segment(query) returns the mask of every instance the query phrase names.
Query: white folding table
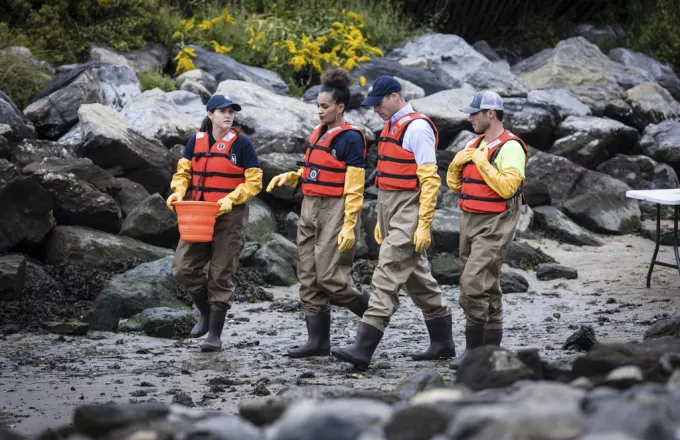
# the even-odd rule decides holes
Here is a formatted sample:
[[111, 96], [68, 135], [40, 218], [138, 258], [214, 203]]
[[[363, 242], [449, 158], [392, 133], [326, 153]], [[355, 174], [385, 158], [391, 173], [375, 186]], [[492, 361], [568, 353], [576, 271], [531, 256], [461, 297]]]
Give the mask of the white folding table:
[[[678, 219], [680, 200], [680, 188], [676, 189], [638, 190], [630, 190], [626, 192], [626, 197], [642, 200], [656, 204], [656, 241], [655, 248], [647, 276], [646, 287], [649, 289], [652, 272], [655, 265], [672, 268], [676, 268], [680, 273], [680, 258], [678, 246]], [[676, 263], [675, 265], [656, 260], [660, 244], [660, 231], [661, 205], [668, 205], [674, 207], [674, 227], [672, 232], [674, 240], [674, 248]]]

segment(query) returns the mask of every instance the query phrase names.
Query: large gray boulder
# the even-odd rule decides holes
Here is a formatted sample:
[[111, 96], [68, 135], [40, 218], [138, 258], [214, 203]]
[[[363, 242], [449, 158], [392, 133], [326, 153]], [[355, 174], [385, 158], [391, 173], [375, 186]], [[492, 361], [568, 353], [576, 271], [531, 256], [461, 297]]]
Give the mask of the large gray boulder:
[[[436, 209], [431, 226], [431, 233], [433, 245], [430, 249], [443, 252], [457, 253], [459, 247], [461, 211], [456, 208]], [[373, 230], [369, 231], [373, 236]]]
[[539, 90], [533, 90], [528, 93], [527, 99], [527, 103], [549, 109], [555, 113], [561, 121], [569, 116], [589, 116], [593, 114], [590, 108], [581, 102], [575, 94], [565, 89], [543, 89]]
[[6, 208], [0, 210], [0, 253], [6, 252], [14, 246], [21, 243], [32, 244], [39, 244], [50, 230], [55, 226], [55, 220], [53, 214], [53, 203], [49, 193], [34, 179], [30, 177], [23, 176], [16, 167], [5, 159], [0, 159], [0, 205]]
[[[274, 176], [288, 172], [296, 171], [299, 167], [296, 162], [304, 159], [303, 154], [299, 153], [294, 154], [282, 153], [269, 153], [258, 156], [263, 173], [263, 189], [264, 191]], [[275, 198], [287, 201], [300, 203], [302, 199], [302, 193], [300, 188], [297, 189], [286, 186], [281, 187], [276, 187], [270, 194]]]
[[411, 103], [415, 111], [421, 112], [429, 116], [437, 127], [440, 137], [440, 142], [444, 144], [448, 142], [460, 131], [470, 126], [467, 120], [468, 115], [459, 110], [469, 104], [476, 90], [465, 83], [461, 88], [452, 89], [439, 92], [425, 97], [425, 98], [413, 100]]
[[8, 254], [0, 256], [0, 301], [7, 301], [19, 299], [23, 291], [26, 280], [26, 269], [27, 265], [26, 258], [20, 254]]
[[680, 80], [671, 64], [659, 61], [645, 54], [639, 52], [635, 52], [621, 47], [612, 49], [608, 52], [608, 56], [613, 60], [629, 68], [641, 70], [654, 79], [654, 81], [671, 93], [675, 99], [680, 100]]
[[505, 98], [504, 103], [505, 113], [504, 126], [530, 145], [541, 150], [547, 150], [550, 145], [556, 125], [559, 121], [557, 117], [551, 110], [540, 105], [536, 105], [530, 102], [525, 98]]
[[91, 44], [90, 57], [91, 61], [99, 61], [125, 65], [138, 73], [162, 71], [168, 63], [170, 54], [168, 49], [164, 45], [152, 42], [146, 42], [144, 49], [128, 51], [120, 51], [104, 46]]
[[661, 122], [668, 119], [677, 119], [680, 115], [680, 105], [667, 90], [656, 83], [652, 82], [646, 82], [626, 91], [627, 99], [633, 110], [633, 122], [638, 129], [643, 130], [647, 125]]
[[9, 97], [4, 92], [0, 90], [0, 134], [12, 142], [17, 142], [23, 139], [34, 138], [35, 134], [34, 130], [28, 126], [21, 111]]
[[447, 74], [443, 72], [433, 72], [422, 68], [406, 66], [400, 63], [397, 59], [391, 58], [374, 58], [370, 62], [360, 63], [358, 67], [352, 70], [351, 76], [357, 80], [362, 75], [367, 81], [367, 85], [371, 85], [379, 76], [387, 75], [404, 79], [422, 88], [425, 94], [428, 95], [452, 88], [460, 87], [461, 83], [453, 79]]
[[120, 231], [120, 235], [130, 237], [146, 243], [165, 248], [175, 248], [179, 240], [179, 232], [176, 214], [167, 207], [166, 202], [158, 193], [149, 196], [140, 203], [124, 220]]
[[79, 179], [93, 185], [101, 191], [114, 197], [121, 191], [122, 187], [120, 183], [111, 174], [100, 167], [92, 163], [91, 159], [83, 158], [77, 158], [73, 159], [53, 157], [45, 157], [41, 161], [29, 163], [22, 170], [23, 174], [28, 175], [41, 172], [47, 172], [73, 174]]
[[533, 209], [535, 217], [535, 223], [537, 228], [545, 232], [546, 235], [561, 242], [578, 245], [597, 246], [601, 246], [602, 242], [592, 233], [576, 224], [563, 213], [556, 208], [551, 206], [538, 206]]
[[148, 336], [167, 339], [181, 339], [190, 337], [191, 330], [197, 320], [190, 310], [178, 310], [171, 307], [153, 307], [145, 309], [141, 312], [130, 317], [125, 323], [127, 328], [138, 328]]
[[271, 208], [257, 197], [248, 202], [249, 215], [248, 216], [248, 224], [246, 230], [246, 239], [249, 241], [258, 241], [268, 234], [276, 231], [276, 218]]
[[96, 62], [92, 62], [76, 67], [67, 73], [57, 77], [51, 85], [37, 96], [37, 100], [33, 102], [24, 110], [24, 114], [35, 126], [39, 134], [45, 138], [55, 140], [67, 132], [78, 120], [80, 107], [85, 104], [98, 103], [120, 110], [136, 96], [141, 93], [141, 85], [135, 73], [129, 68], [121, 65]]
[[117, 203], [121, 209], [123, 218], [126, 218], [136, 207], [150, 195], [148, 191], [141, 185], [125, 178], [115, 178], [116, 182], [120, 185], [121, 189], [115, 197]]
[[646, 127], [640, 140], [640, 146], [644, 154], [659, 162], [666, 163], [673, 167], [677, 173], [680, 169], [680, 121], [676, 120], [668, 120], [657, 124], [651, 124]]
[[75, 153], [69, 148], [55, 142], [49, 141], [30, 139], [32, 140], [24, 140], [12, 148], [11, 155], [11, 162], [21, 169], [34, 162], [40, 162], [44, 159], [48, 158], [71, 159], [76, 159]]
[[262, 245], [252, 257], [253, 265], [260, 270], [265, 281], [273, 285], [285, 286], [289, 286], [298, 282], [296, 275], [297, 253], [297, 249], [296, 245], [277, 233], [268, 233], [262, 240]]
[[211, 94], [215, 92], [218, 83], [214, 76], [207, 72], [200, 69], [196, 69], [183, 73], [175, 78], [175, 81], [180, 87], [187, 81], [199, 84], [204, 88]]

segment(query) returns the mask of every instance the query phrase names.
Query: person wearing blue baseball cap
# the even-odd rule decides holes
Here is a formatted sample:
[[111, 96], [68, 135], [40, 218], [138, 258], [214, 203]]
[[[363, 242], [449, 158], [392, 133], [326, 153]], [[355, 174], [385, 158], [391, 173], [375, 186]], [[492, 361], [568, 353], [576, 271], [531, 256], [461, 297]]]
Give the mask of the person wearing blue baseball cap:
[[[167, 200], [168, 207], [173, 210], [173, 203], [184, 199], [216, 202], [220, 204], [214, 229], [214, 234], [211, 243], [179, 241], [175, 254], [172, 269], [173, 276], [189, 291], [201, 315], [198, 322], [191, 331], [191, 337], [200, 337], [208, 333], [208, 339], [200, 345], [201, 351], [219, 351], [222, 345], [221, 336], [235, 286], [233, 280], [238, 265], [240, 253], [244, 245], [248, 213], [247, 203], [261, 191], [263, 173], [254, 146], [241, 130], [233, 126], [236, 112], [241, 111], [241, 106], [223, 94], [216, 94], [209, 99], [206, 106], [207, 115], [199, 129], [187, 143], [170, 185], [173, 192]], [[210, 262], [207, 278], [202, 269]]]
[[381, 76], [372, 84], [362, 105], [373, 106], [374, 110], [386, 123], [378, 140], [378, 158], [375, 183], [378, 188], [377, 222], [374, 232], [375, 241], [381, 245], [378, 262], [372, 278], [373, 293], [359, 325], [354, 343], [350, 347], [332, 347], [332, 355], [362, 370], [367, 368], [389, 322], [399, 305], [399, 292], [403, 288], [422, 311], [430, 338], [430, 344], [426, 351], [410, 355], [415, 360], [449, 359], [456, 355], [452, 334], [451, 308], [444, 300], [437, 282], [432, 275], [425, 251], [431, 244], [430, 226], [433, 219], [437, 195], [441, 180], [437, 173], [436, 151], [438, 144], [438, 132], [434, 123], [425, 115], [416, 111], [405, 101], [400, 83], [393, 77]]
[[459, 303], [466, 316], [465, 334], [466, 350], [452, 361], [451, 368], [456, 369], [460, 366], [470, 350], [483, 345], [501, 345], [503, 331], [502, 316], [502, 293], [500, 285], [501, 268], [517, 225], [523, 200], [523, 188], [528, 149], [522, 140], [503, 127], [504, 111], [504, 101], [497, 93], [490, 91], [481, 91], [474, 95], [470, 104], [460, 110], [469, 115], [468, 119], [478, 136], [455, 156], [447, 171], [447, 183], [450, 189], [461, 194], [459, 203], [462, 213], [460, 224], [460, 241], [459, 250], [461, 271]]

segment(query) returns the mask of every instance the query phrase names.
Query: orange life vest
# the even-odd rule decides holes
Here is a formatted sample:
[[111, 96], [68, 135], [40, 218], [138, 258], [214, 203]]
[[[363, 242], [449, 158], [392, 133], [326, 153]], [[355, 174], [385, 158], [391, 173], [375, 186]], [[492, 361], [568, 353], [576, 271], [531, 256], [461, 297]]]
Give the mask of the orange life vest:
[[339, 126], [324, 132], [325, 124], [318, 125], [311, 134], [305, 154], [304, 161], [298, 161], [296, 165], [305, 167], [299, 181], [302, 183], [302, 191], [304, 195], [326, 197], [342, 197], [344, 193], [345, 176], [347, 167], [346, 163], [335, 158], [332, 147], [338, 135], [349, 130], [355, 131], [361, 134], [364, 148], [364, 158], [366, 154], [366, 141], [363, 131], [349, 123], [345, 123]]
[[238, 136], [234, 130], [231, 130], [222, 138], [209, 147], [209, 134], [205, 132], [196, 132], [194, 152], [192, 159], [192, 185], [189, 197], [193, 200], [218, 201], [232, 191], [240, 184], [245, 182], [244, 168], [235, 165], [236, 157], [231, 154], [231, 149]]
[[425, 114], [414, 112], [403, 116], [392, 125], [389, 121], [385, 124], [378, 140], [378, 151], [377, 174], [374, 182], [379, 189], [395, 191], [406, 190], [419, 190], [419, 185], [417, 174], [417, 166], [415, 155], [402, 147], [404, 136], [408, 125], [415, 120], [422, 119], [429, 123], [435, 135], [435, 151], [438, 145], [438, 131], [432, 121]]
[[[468, 162], [462, 169], [462, 187], [459, 205], [462, 210], [475, 213], [500, 213], [506, 211], [507, 207], [507, 200], [503, 198], [489, 186], [487, 185], [477, 167], [473, 162]], [[504, 144], [512, 140], [518, 141], [525, 151], [525, 165], [528, 158], [528, 150], [524, 142], [508, 130], [505, 130], [498, 138], [487, 144], [489, 162], [493, 163]], [[472, 141], [471, 145], [476, 149], [480, 144], [485, 135], [480, 135]], [[513, 197], [523, 196], [524, 180], [517, 192]]]

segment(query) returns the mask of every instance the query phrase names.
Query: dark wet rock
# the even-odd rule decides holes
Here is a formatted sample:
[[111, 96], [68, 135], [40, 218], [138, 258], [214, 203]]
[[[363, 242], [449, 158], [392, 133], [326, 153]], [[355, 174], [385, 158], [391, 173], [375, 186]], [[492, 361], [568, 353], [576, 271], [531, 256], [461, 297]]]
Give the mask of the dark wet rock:
[[246, 239], [250, 241], [261, 241], [269, 233], [276, 231], [276, 219], [271, 208], [258, 198], [255, 198], [248, 202], [249, 215], [248, 216], [248, 223], [246, 231]]
[[150, 193], [140, 184], [134, 182], [126, 178], [116, 178], [116, 182], [120, 185], [121, 189], [115, 198], [118, 205], [120, 206], [122, 214], [124, 218], [128, 216], [142, 201], [149, 197]]
[[602, 242], [591, 232], [576, 224], [563, 213], [557, 209], [551, 206], [539, 206], [534, 208], [535, 220], [535, 225], [549, 237], [561, 242], [578, 245], [601, 246]]
[[486, 345], [470, 351], [459, 368], [457, 374], [457, 380], [473, 390], [477, 391], [492, 388], [498, 388], [510, 385], [519, 380], [533, 379], [537, 376], [533, 371], [518, 359], [516, 355], [507, 350], [494, 346]]
[[432, 274], [439, 284], [459, 284], [461, 275], [461, 269], [457, 258], [453, 254], [443, 253], [437, 253], [431, 262]]
[[540, 356], [539, 350], [535, 348], [530, 348], [516, 351], [517, 358], [528, 367], [536, 374], [536, 378], [540, 380], [544, 379], [544, 363]]
[[76, 155], [72, 150], [54, 142], [42, 140], [26, 139], [21, 142], [11, 149], [11, 162], [15, 164], [18, 168], [22, 168], [34, 162], [40, 162], [47, 158], [72, 159], [76, 159]]
[[536, 105], [530, 102], [525, 98], [506, 98], [504, 101], [506, 119], [504, 119], [504, 125], [515, 134], [534, 147], [544, 151], [548, 149], [552, 143], [553, 133], [559, 121], [555, 114], [550, 110], [540, 105]]
[[273, 285], [289, 286], [295, 284], [297, 280], [295, 268], [297, 253], [297, 246], [279, 234], [273, 233], [269, 233], [263, 237], [263, 244], [253, 256], [253, 265], [260, 270], [265, 281]]
[[86, 158], [65, 159], [52, 157], [47, 157], [38, 162], [33, 162], [29, 164], [22, 169], [23, 174], [28, 175], [41, 172], [68, 173], [75, 175], [79, 179], [93, 185], [102, 192], [114, 197], [120, 192], [122, 188], [120, 183], [108, 172], [95, 164], [90, 160]]
[[297, 238], [297, 234], [299, 221], [299, 215], [292, 211], [286, 215], [284, 229], [285, 227], [285, 237], [292, 242], [295, 243]]
[[188, 431], [188, 439], [223, 440], [264, 440], [264, 434], [260, 429], [247, 421], [235, 416], [223, 414], [211, 417], [198, 421], [191, 426]]
[[526, 181], [524, 190], [526, 203], [532, 208], [539, 206], [551, 204], [551, 198], [549, 190], [545, 183], [536, 180]]
[[413, 374], [402, 381], [395, 387], [394, 392], [395, 393], [405, 400], [411, 399], [412, 397], [421, 392], [441, 387], [444, 385], [444, 378], [436, 371], [429, 369], [424, 369]]
[[143, 310], [141, 313], [132, 316], [127, 320], [139, 325], [147, 336], [169, 339], [176, 339], [189, 337], [190, 331], [197, 321], [190, 311], [184, 310], [179, 310], [168, 307], [156, 307]]
[[253, 391], [252, 394], [256, 396], [267, 396], [271, 395], [271, 393], [264, 383], [260, 382], [256, 386]]
[[529, 286], [529, 282], [520, 274], [513, 272], [502, 272], [500, 278], [501, 291], [505, 294], [516, 293], [523, 293], [528, 291]]
[[123, 223], [120, 231], [120, 235], [133, 238], [149, 244], [165, 248], [175, 248], [179, 240], [179, 233], [176, 214], [167, 207], [166, 202], [160, 195], [156, 193], [146, 198], [128, 215]]
[[566, 340], [561, 349], [567, 350], [590, 351], [598, 342], [594, 330], [592, 326], [582, 326]]
[[0, 300], [6, 301], [18, 299], [23, 291], [26, 280], [26, 258], [20, 254], [7, 254], [0, 257]]
[[465, 399], [470, 394], [463, 386], [455, 386], [451, 388], [439, 388], [430, 392], [425, 391], [412, 398], [410, 405], [397, 407], [385, 424], [384, 431], [388, 440], [427, 440], [434, 439], [436, 435], [444, 433], [449, 423], [466, 403]]
[[357, 286], [362, 285], [370, 286], [372, 282], [372, 277], [374, 272], [377, 265], [377, 260], [370, 260], [359, 259], [355, 260], [351, 274], [352, 278]]
[[35, 138], [35, 132], [29, 126], [24, 119], [21, 111], [9, 97], [2, 91], [0, 91], [0, 124], [5, 125], [7, 129], [3, 135], [8, 141], [17, 142], [27, 138]]
[[182, 405], [188, 407], [195, 407], [195, 404], [192, 399], [189, 395], [183, 392], [178, 392], [173, 395], [172, 403]]
[[261, 244], [257, 242], [247, 241], [244, 245], [243, 249], [242, 249], [239, 257], [239, 261], [244, 265], [248, 265], [252, 263], [252, 258], [259, 248], [260, 248]]
[[246, 419], [259, 426], [270, 424], [277, 420], [292, 404], [298, 401], [308, 399], [314, 399], [319, 402], [337, 399], [352, 399], [357, 398], [368, 399], [388, 404], [394, 404], [401, 399], [393, 393], [335, 386], [305, 386], [307, 387], [286, 388], [274, 396], [270, 396], [258, 399], [241, 401], [239, 405], [239, 414]]
[[293, 298], [282, 297], [274, 300], [268, 309], [273, 310], [277, 310], [283, 312], [294, 312], [302, 310], [302, 304], [299, 299]]
[[272, 440], [315, 440], [323, 438], [331, 440], [356, 439], [362, 434], [369, 435], [368, 433], [378, 434], [380, 431], [379, 426], [386, 421], [391, 412], [390, 405], [374, 400], [353, 398], [321, 402], [307, 401], [298, 402], [293, 405], [269, 428], [267, 437]]
[[380, 245], [378, 245], [374, 238], [375, 227], [377, 223], [377, 200], [365, 200], [362, 207], [361, 216], [362, 227], [366, 232], [366, 241], [369, 251], [368, 258], [377, 259], [379, 253]]
[[46, 330], [52, 333], [63, 335], [72, 336], [81, 336], [86, 335], [89, 329], [89, 324], [75, 321], [69, 322], [46, 322], [42, 325]]
[[544, 263], [542, 264], [538, 264], [535, 268], [536, 273], [539, 280], [546, 281], [558, 279], [576, 279], [578, 275], [577, 270], [572, 268], [551, 263]]
[[680, 120], [669, 120], [656, 124], [651, 124], [646, 127], [640, 140], [640, 146], [643, 153], [658, 162], [665, 163], [673, 167], [677, 173], [680, 169]]
[[272, 293], [265, 290], [260, 286], [267, 285], [261, 273], [258, 269], [251, 267], [239, 267], [234, 277], [235, 289], [231, 300], [235, 302], [256, 303], [263, 301], [273, 301], [274, 298]]
[[504, 262], [513, 268], [527, 270], [531, 270], [536, 265], [544, 263], [553, 263], [556, 261], [539, 249], [525, 243], [514, 241], [510, 244], [510, 246]]
[[76, 408], [73, 421], [74, 425], [78, 432], [95, 437], [100, 436], [117, 429], [138, 423], [165, 418], [170, 412], [170, 408], [165, 405], [157, 403], [127, 404], [102, 404], [81, 406]]
[[461, 211], [457, 209], [444, 208], [436, 210], [431, 226], [431, 234], [433, 245], [429, 251], [435, 250], [441, 252], [457, 253], [459, 248], [460, 226], [460, 221]]
[[644, 335], [644, 339], [649, 339], [660, 338], [670, 336], [677, 338], [680, 338], [680, 313], [677, 313], [666, 319], [662, 319], [656, 322], [645, 331]]

